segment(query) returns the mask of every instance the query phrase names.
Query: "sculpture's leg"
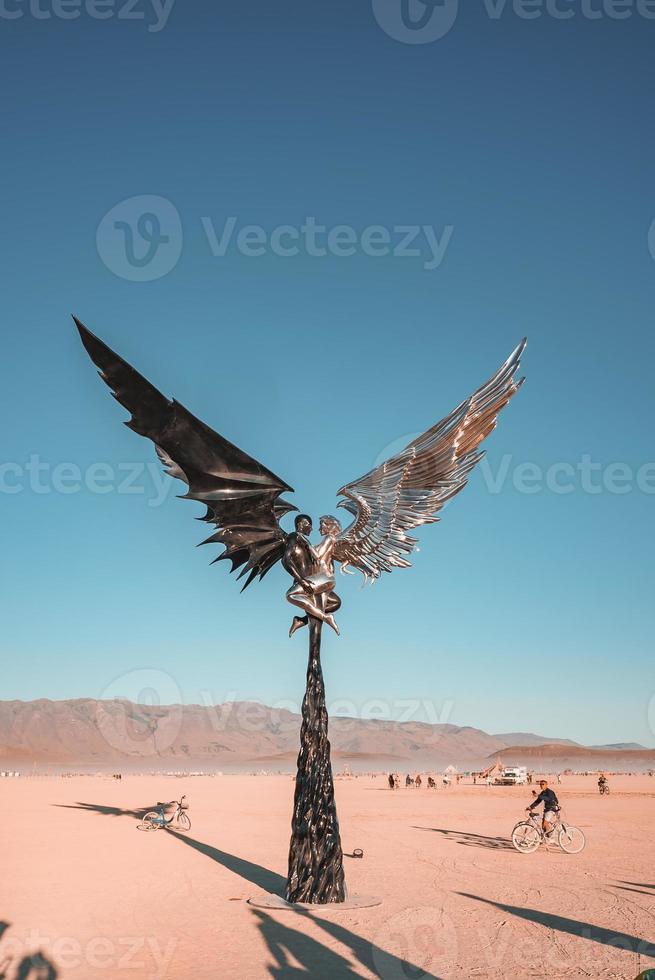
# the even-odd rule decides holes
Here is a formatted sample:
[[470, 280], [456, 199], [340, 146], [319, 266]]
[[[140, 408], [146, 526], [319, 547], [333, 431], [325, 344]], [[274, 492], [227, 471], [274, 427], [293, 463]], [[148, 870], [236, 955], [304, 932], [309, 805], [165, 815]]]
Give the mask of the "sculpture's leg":
[[285, 895], [286, 901], [324, 904], [344, 902], [346, 895], [342, 852], [335, 801], [328, 736], [328, 719], [320, 657], [321, 621], [309, 617], [310, 644], [306, 691], [302, 708], [302, 719], [289, 858], [289, 869]]

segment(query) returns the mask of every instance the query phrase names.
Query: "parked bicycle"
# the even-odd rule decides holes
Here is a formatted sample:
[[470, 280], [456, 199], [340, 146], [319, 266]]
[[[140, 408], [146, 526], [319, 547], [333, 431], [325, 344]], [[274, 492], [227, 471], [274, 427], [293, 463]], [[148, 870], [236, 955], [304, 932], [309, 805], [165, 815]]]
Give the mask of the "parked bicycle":
[[562, 820], [558, 812], [557, 821], [552, 830], [547, 835], [543, 829], [540, 817], [535, 813], [531, 813], [528, 819], [518, 822], [513, 829], [511, 837], [513, 846], [521, 854], [534, 853], [542, 843], [557, 843], [564, 852], [571, 854], [576, 854], [582, 851], [586, 843], [585, 835], [581, 829]]
[[[191, 829], [191, 822], [187, 813], [188, 805], [184, 803], [186, 796], [182, 796], [178, 802], [174, 800], [167, 803], [158, 802], [156, 805], [158, 809], [145, 814], [141, 822], [137, 825], [137, 829], [145, 831], [157, 830], [168, 827], [175, 822], [177, 829], [187, 831]], [[168, 819], [165, 812], [166, 808], [175, 804], [175, 809]]]

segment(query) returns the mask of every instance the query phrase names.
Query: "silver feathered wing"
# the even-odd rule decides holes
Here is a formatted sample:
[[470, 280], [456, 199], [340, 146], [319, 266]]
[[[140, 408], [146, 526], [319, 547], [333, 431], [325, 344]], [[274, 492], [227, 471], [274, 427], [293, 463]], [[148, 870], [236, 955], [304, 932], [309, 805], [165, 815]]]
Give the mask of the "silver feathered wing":
[[417, 547], [417, 539], [406, 533], [420, 525], [439, 521], [437, 514], [446, 502], [462, 490], [471, 471], [485, 454], [477, 448], [495, 427], [498, 414], [518, 390], [524, 379], [514, 380], [526, 342], [524, 338], [494, 376], [446, 417], [416, 439], [401, 452], [360, 478], [342, 487], [337, 495], [347, 498], [338, 503], [356, 518], [337, 538], [333, 557], [342, 564], [344, 570], [349, 566], [359, 569], [367, 579], [374, 580], [394, 568], [412, 566], [407, 558]]

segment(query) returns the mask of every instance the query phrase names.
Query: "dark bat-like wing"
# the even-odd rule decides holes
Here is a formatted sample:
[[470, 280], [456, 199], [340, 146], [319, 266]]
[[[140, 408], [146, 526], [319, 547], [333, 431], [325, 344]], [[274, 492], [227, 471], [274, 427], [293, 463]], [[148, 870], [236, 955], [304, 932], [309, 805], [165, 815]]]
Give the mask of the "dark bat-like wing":
[[436, 515], [443, 505], [466, 486], [469, 473], [485, 454], [477, 448], [495, 427], [498, 414], [521, 386], [523, 379], [517, 382], [514, 377], [526, 344], [524, 339], [493, 377], [456, 408], [452, 413], [416, 439], [401, 452], [359, 479], [343, 487], [338, 493], [346, 499], [338, 504], [355, 515], [355, 521], [337, 537], [334, 559], [357, 568], [368, 578], [377, 580], [382, 572], [411, 565], [406, 556], [416, 550], [417, 539], [407, 534], [410, 529], [440, 520]]
[[207, 506], [207, 513], [202, 519], [216, 525], [217, 531], [202, 543], [224, 544], [226, 550], [214, 560], [230, 559], [233, 570], [241, 568], [239, 576], [248, 575], [244, 588], [258, 575], [261, 579], [283, 555], [286, 535], [278, 523], [283, 514], [298, 509], [280, 498], [282, 493], [294, 491], [286, 483], [202, 422], [176, 401], [167, 398], [74, 317], [84, 346], [117, 400], [130, 412], [132, 417], [125, 424], [139, 434], [151, 439], [168, 474], [185, 482], [189, 488], [183, 499], [197, 500]]

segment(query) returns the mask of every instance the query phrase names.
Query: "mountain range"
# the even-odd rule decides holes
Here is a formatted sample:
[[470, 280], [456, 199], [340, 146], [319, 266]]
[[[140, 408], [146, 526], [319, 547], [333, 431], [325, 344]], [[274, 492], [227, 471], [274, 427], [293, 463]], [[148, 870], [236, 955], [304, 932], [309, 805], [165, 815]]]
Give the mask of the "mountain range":
[[[229, 702], [218, 706], [192, 705], [147, 706], [120, 699], [104, 700], [84, 699], [68, 700], [0, 701], [0, 769], [100, 769], [238, 771], [258, 769], [294, 771], [299, 738], [300, 716], [285, 709], [276, 709], [254, 702]], [[655, 767], [655, 751], [633, 743], [586, 747], [570, 740], [525, 733], [490, 734], [470, 726], [359, 719], [335, 716], [329, 722], [335, 770], [346, 765], [353, 770], [440, 770], [451, 763], [463, 770], [482, 769], [498, 760], [544, 770], [609, 768], [638, 771]]]

